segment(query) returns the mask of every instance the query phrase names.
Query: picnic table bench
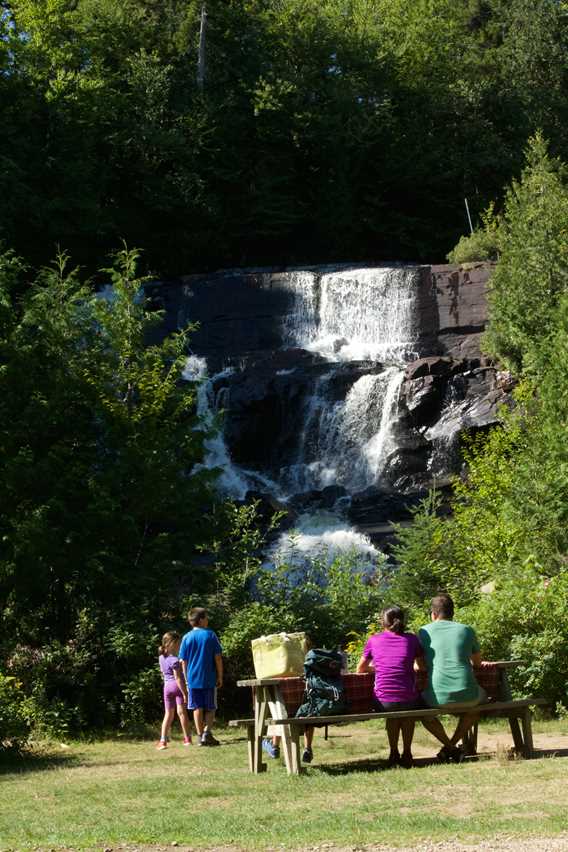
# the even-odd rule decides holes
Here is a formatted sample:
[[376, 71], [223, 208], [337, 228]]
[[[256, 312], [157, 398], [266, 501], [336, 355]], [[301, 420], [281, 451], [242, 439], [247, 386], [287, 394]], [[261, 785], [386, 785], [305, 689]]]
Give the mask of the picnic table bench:
[[[343, 715], [295, 718], [295, 714], [302, 701], [305, 686], [303, 677], [251, 679], [237, 681], [237, 686], [252, 689], [254, 718], [230, 720], [229, 726], [247, 728], [249, 770], [254, 773], [262, 773], [267, 767], [262, 758], [262, 741], [268, 723], [281, 733], [281, 745], [288, 774], [300, 774], [303, 770], [300, 758], [300, 736], [306, 727], [332, 725], [378, 719], [417, 719], [447, 715], [459, 716], [471, 711], [454, 712], [432, 708], [408, 711], [394, 711], [379, 713], [373, 710], [374, 673], [343, 674], [346, 701], [351, 712]], [[485, 716], [499, 716], [508, 718], [515, 750], [526, 758], [532, 757], [534, 752], [530, 706], [545, 704], [544, 699], [530, 697], [518, 700], [512, 700], [507, 672], [511, 667], [519, 665], [521, 661], [496, 661], [483, 663], [475, 671], [477, 682], [487, 691], [489, 702], [475, 707], [475, 711]], [[463, 744], [468, 754], [475, 754], [477, 750], [477, 724], [475, 724]], [[426, 685], [418, 683], [420, 689]]]

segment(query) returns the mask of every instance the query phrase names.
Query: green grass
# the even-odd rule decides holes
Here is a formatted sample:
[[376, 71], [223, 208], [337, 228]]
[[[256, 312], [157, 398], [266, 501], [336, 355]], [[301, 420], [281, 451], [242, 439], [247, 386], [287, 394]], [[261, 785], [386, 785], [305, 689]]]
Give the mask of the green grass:
[[246, 763], [246, 741], [238, 732], [220, 731], [223, 747], [215, 749], [184, 748], [178, 739], [167, 752], [156, 752], [151, 741], [120, 739], [44, 747], [27, 757], [3, 760], [0, 814], [0, 849], [99, 849], [120, 844], [186, 844], [198, 849], [231, 844], [244, 849], [307, 846], [325, 842], [352, 846], [370, 843], [410, 846], [420, 840], [458, 839], [469, 841], [498, 836], [551, 836], [568, 830], [568, 756], [568, 722], [535, 723], [536, 745], [553, 745], [558, 754], [529, 761], [506, 759], [506, 748], [511, 742], [504, 723], [488, 723], [482, 727], [481, 744], [494, 750], [492, 755], [458, 765], [441, 766], [424, 759], [438, 750], [426, 733], [417, 730], [415, 753], [422, 756], [419, 767], [409, 770], [384, 770], [385, 736], [381, 723], [374, 722], [332, 729], [327, 743], [316, 733], [314, 763], [303, 777], [288, 777], [282, 763], [270, 760], [267, 773], [257, 776], [249, 774]]

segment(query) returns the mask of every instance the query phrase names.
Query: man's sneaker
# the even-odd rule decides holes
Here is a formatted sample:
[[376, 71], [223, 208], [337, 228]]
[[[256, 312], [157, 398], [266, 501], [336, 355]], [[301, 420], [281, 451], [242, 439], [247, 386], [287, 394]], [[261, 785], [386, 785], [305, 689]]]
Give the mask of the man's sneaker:
[[280, 750], [279, 746], [272, 743], [270, 739], [262, 739], [262, 749], [270, 758], [276, 759], [280, 757]]
[[187, 737], [184, 737], [183, 740], [183, 744], [184, 746], [188, 746], [192, 744], [192, 740], [191, 736]]
[[302, 761], [305, 763], [311, 763], [313, 758], [313, 753], [311, 748], [305, 748], [302, 757]]
[[457, 747], [444, 746], [438, 753], [437, 758], [442, 763], [461, 763], [464, 758], [464, 753], [461, 748]]
[[206, 730], [203, 734], [201, 738], [201, 745], [206, 746], [219, 746], [220, 742], [214, 738], [210, 731]]
[[163, 750], [168, 748], [168, 742], [164, 740], [160, 740], [156, 747], [157, 750]]
[[465, 755], [464, 750], [460, 747], [455, 747], [450, 750], [450, 761], [454, 763], [462, 763], [464, 759]]

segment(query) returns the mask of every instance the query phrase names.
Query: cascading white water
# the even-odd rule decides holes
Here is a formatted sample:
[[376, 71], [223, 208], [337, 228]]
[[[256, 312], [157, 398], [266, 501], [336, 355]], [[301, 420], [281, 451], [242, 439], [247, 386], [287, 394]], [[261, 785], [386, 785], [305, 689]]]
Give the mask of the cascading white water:
[[375, 360], [407, 360], [412, 356], [417, 328], [417, 319], [415, 311], [415, 294], [420, 272], [419, 267], [380, 267], [369, 269], [353, 269], [317, 275], [310, 271], [291, 273], [285, 286], [295, 295], [293, 309], [283, 322], [285, 336], [290, 345], [302, 347], [317, 352], [332, 361]]
[[[246, 472], [239, 469], [232, 461], [223, 437], [222, 431], [218, 429], [213, 436], [204, 440], [205, 458], [203, 465], [196, 465], [196, 471], [203, 468], [212, 469], [218, 469], [220, 473], [217, 483], [219, 490], [228, 496], [235, 499], [244, 499], [247, 493], [254, 485], [247, 476]], [[207, 379], [207, 366], [206, 359], [196, 356], [188, 356], [182, 376], [186, 381], [198, 382], [197, 397], [197, 412], [204, 427], [204, 431], [213, 430], [216, 407], [213, 397], [213, 381]], [[226, 377], [233, 372], [232, 367], [216, 375], [213, 379]]]
[[357, 531], [335, 513], [328, 511], [319, 511], [304, 514], [299, 517], [292, 533], [286, 532], [281, 534], [270, 550], [269, 557], [271, 562], [300, 568], [306, 561], [317, 559], [329, 565], [340, 554], [354, 554], [358, 570], [364, 572], [373, 572], [382, 556], [367, 536]]
[[344, 400], [332, 402], [325, 396], [333, 376], [331, 371], [318, 380], [315, 392], [308, 400], [296, 463], [283, 470], [281, 476], [284, 486], [294, 493], [338, 484], [350, 491], [361, 490], [377, 482], [390, 448], [391, 426], [400, 386], [404, 374], [402, 370], [392, 367], [379, 374], [362, 375], [352, 386]]

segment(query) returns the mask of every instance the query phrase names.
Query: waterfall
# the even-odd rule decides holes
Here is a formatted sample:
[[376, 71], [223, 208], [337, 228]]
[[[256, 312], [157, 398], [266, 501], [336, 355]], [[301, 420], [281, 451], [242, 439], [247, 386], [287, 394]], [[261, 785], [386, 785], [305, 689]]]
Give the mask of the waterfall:
[[318, 380], [314, 394], [309, 398], [304, 415], [296, 463], [281, 471], [281, 482], [293, 493], [314, 489], [321, 489], [334, 484], [342, 485], [351, 492], [364, 489], [376, 483], [391, 448], [391, 432], [393, 416], [404, 372], [395, 366], [379, 374], [362, 375], [352, 386], [344, 400], [332, 402], [328, 397], [333, 371], [328, 372]]
[[[289, 308], [280, 321], [284, 349], [313, 352], [313, 360], [294, 353], [274, 371], [282, 388], [287, 378], [301, 392], [289, 395], [294, 407], [285, 411], [288, 419], [292, 411], [298, 432], [287, 432], [284, 464], [277, 470], [247, 471], [232, 462], [221, 433], [205, 441], [207, 468], [221, 468], [219, 487], [232, 497], [243, 498], [251, 488], [271, 493], [286, 502], [301, 494], [319, 493], [328, 486], [340, 486], [348, 494], [330, 509], [307, 510], [297, 519], [294, 534], [282, 533], [272, 552], [272, 558], [295, 561], [328, 553], [330, 559], [340, 551], [356, 549], [360, 563], [375, 564], [380, 555], [367, 537], [352, 527], [341, 513], [350, 495], [380, 484], [383, 468], [395, 446], [393, 430], [405, 362], [415, 356], [417, 334], [416, 295], [421, 275], [419, 266], [307, 270], [282, 273], [273, 285], [289, 293]], [[215, 400], [212, 381], [207, 380], [202, 359], [188, 359], [187, 378], [199, 380], [198, 409], [206, 427], [213, 425], [215, 412], [223, 405], [223, 393], [232, 398], [226, 384]], [[266, 365], [259, 377], [274, 399], [274, 383], [266, 379]], [[270, 417], [276, 416], [278, 403], [271, 402]], [[230, 378], [232, 373], [225, 371], [216, 378]], [[321, 360], [328, 363], [322, 371]]]
[[414, 346], [417, 330], [417, 319], [415, 309], [415, 294], [420, 272], [418, 267], [381, 267], [369, 269], [349, 269], [317, 275], [310, 271], [292, 273], [285, 286], [294, 294], [294, 305], [292, 311], [283, 321], [284, 334], [289, 344], [317, 352], [332, 361], [377, 360], [407, 360], [414, 355]]
[[195, 471], [205, 468], [210, 470], [215, 469], [220, 471], [217, 487], [223, 493], [232, 499], [243, 500], [248, 491], [260, 487], [273, 493], [280, 493], [277, 484], [257, 473], [240, 468], [232, 462], [222, 432], [215, 423], [215, 417], [222, 404], [224, 389], [220, 392], [219, 397], [215, 401], [213, 390], [215, 380], [230, 376], [233, 372], [233, 368], [228, 368], [208, 379], [206, 359], [196, 356], [188, 356], [182, 376], [185, 381], [198, 382], [197, 397], [197, 412], [205, 431], [212, 431], [212, 437], [207, 437], [204, 442], [205, 458], [203, 464], [195, 465]]

